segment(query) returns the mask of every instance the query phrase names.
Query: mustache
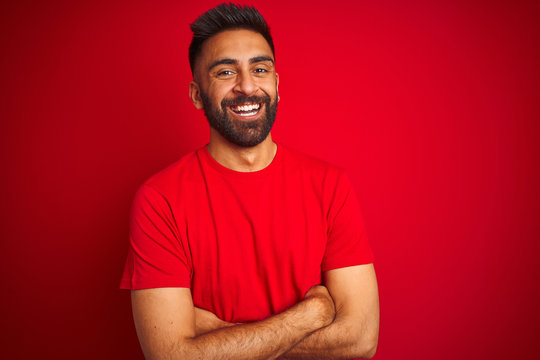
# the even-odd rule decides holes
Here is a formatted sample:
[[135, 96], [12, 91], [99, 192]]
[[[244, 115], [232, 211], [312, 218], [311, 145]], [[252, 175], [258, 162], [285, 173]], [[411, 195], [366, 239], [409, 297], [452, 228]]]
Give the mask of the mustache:
[[221, 102], [221, 106], [224, 107], [237, 105], [241, 105], [245, 103], [264, 103], [269, 104], [270, 102], [270, 97], [267, 95], [261, 96], [257, 96], [253, 95], [251, 96], [241, 95], [234, 98], [227, 99], [223, 99]]

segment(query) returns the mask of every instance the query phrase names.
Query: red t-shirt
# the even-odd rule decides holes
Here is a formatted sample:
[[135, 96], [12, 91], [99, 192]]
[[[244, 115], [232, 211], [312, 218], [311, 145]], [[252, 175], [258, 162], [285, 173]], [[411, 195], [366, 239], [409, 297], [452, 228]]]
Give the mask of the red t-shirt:
[[276, 156], [269, 166], [257, 172], [237, 172], [222, 166], [212, 158], [206, 147], [185, 156], [177, 162], [150, 178], [137, 192], [132, 209], [130, 247], [121, 285], [125, 289], [137, 289], [167, 287], [190, 287], [194, 305], [209, 310], [225, 321], [234, 322], [256, 321], [282, 311], [301, 300], [310, 287], [321, 282], [322, 272], [337, 268], [369, 263], [374, 259], [366, 237], [357, 201], [350, 183], [342, 171], [325, 163], [278, 145]]

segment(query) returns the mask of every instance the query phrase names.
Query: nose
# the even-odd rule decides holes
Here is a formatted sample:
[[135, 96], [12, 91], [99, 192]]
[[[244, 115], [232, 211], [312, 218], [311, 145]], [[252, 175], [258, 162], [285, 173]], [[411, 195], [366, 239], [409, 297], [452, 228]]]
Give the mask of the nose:
[[252, 76], [252, 74], [248, 71], [243, 71], [238, 74], [236, 83], [234, 89], [234, 91], [241, 94], [250, 95], [254, 94], [258, 88], [256, 81]]

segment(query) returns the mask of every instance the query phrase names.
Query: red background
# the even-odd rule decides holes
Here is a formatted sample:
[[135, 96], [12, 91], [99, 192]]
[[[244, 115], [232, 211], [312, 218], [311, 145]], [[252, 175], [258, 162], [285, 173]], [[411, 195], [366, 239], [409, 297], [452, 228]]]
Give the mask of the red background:
[[[539, 359], [540, 347], [539, 191], [540, 7], [538, 2], [508, 1], [339, 1], [256, 1], [272, 28], [275, 40], [281, 99], [273, 137], [278, 141], [347, 168], [357, 190], [376, 257], [382, 316], [378, 359]], [[209, 140], [206, 119], [192, 107], [187, 95], [190, 76], [186, 54], [191, 35], [187, 24], [217, 2], [141, 1], [14, 1], [1, 4], [1, 204], [1, 279], [2, 357], [8, 359], [142, 359], [131, 318], [129, 293], [117, 289], [128, 245], [128, 215], [133, 192], [147, 177]]]

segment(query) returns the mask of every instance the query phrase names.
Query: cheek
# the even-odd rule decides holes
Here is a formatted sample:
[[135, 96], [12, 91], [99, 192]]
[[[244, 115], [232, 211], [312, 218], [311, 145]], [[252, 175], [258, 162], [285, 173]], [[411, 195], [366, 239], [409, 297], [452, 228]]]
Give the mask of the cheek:
[[261, 88], [266, 90], [264, 91], [268, 93], [269, 94], [277, 94], [278, 90], [278, 83], [276, 79], [274, 78], [266, 80], [264, 83], [261, 83]]
[[221, 103], [222, 100], [226, 98], [231, 97], [233, 96], [232, 92], [232, 88], [231, 86], [227, 86], [224, 84], [220, 84], [220, 86], [214, 86], [209, 88], [209, 94], [211, 98], [212, 99], [217, 103]]

